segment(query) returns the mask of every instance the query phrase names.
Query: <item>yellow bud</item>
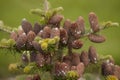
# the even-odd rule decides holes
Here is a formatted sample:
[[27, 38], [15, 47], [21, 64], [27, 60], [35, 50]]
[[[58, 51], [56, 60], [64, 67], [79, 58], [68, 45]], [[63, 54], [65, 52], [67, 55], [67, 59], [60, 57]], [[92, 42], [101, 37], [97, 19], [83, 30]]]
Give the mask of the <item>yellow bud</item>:
[[16, 71], [17, 69], [17, 64], [15, 62], [14, 64], [10, 64], [8, 68], [10, 71]]
[[34, 40], [38, 42], [42, 39], [38, 36], [36, 36]]
[[11, 46], [15, 45], [16, 41], [15, 43], [15, 40], [11, 39], [10, 38], [7, 42], [8, 45]]
[[0, 42], [0, 44], [6, 46], [7, 44], [7, 39], [2, 39]]
[[43, 39], [43, 43], [44, 42], [48, 43], [49, 39], [50, 38], [45, 38], [47, 39]]
[[39, 44], [43, 43], [43, 40], [39, 40], [38, 44], [39, 42]]
[[60, 38], [61, 37], [55, 36], [54, 39], [56, 42], [59, 42]]
[[70, 78], [70, 77], [73, 78], [77, 78], [78, 76], [77, 72], [75, 71], [68, 71], [67, 73], [67, 77]]
[[117, 77], [113, 75], [110, 75], [106, 77], [106, 80], [118, 80], [118, 78]]
[[48, 44], [55, 44], [56, 43], [55, 39], [49, 39], [48, 42]]
[[24, 73], [29, 73], [31, 71], [32, 67], [33, 66], [26, 66], [23, 70]]
[[42, 45], [41, 46], [42, 50], [47, 50], [48, 44], [49, 43], [44, 42], [40, 44]]

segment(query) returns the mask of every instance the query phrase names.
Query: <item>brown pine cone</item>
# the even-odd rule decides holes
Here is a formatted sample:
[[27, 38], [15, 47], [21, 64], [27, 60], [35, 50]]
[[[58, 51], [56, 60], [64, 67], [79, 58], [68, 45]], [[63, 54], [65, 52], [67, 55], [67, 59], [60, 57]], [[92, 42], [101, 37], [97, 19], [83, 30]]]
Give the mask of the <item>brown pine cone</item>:
[[45, 62], [45, 64], [49, 64], [47, 65], [51, 64], [51, 56], [49, 52], [48, 54], [44, 54]]
[[35, 50], [39, 51], [40, 53], [44, 53], [43, 52], [39, 43], [35, 41], [32, 41], [32, 44]]
[[17, 32], [18, 36], [23, 35], [21, 34], [26, 33], [22, 30], [24, 29], [18, 29]]
[[10, 38], [16, 41], [17, 41], [18, 37], [18, 35], [14, 32], [13, 31], [10, 35]]
[[70, 33], [75, 39], [79, 39], [81, 36], [81, 31], [77, 23], [78, 22], [74, 22], [74, 24], [73, 22], [70, 28]]
[[63, 62], [62, 63], [58, 62], [55, 64], [55, 75], [58, 76], [65, 76], [67, 72], [68, 72], [70, 68], [69, 65]]
[[45, 63], [44, 55], [43, 55], [40, 53], [38, 53], [36, 57], [36, 62], [38, 66], [39, 67], [43, 67]]
[[113, 72], [114, 70], [114, 74], [119, 80], [120, 78], [120, 66], [116, 65], [115, 65], [114, 69]]
[[16, 42], [16, 46], [18, 50], [19, 49], [23, 47], [24, 46], [25, 46], [27, 39], [27, 37], [25, 33], [23, 33], [23, 34], [19, 36]]
[[33, 29], [32, 28], [31, 22], [30, 24], [27, 20], [23, 20], [21, 24], [22, 26], [22, 28], [26, 34]]
[[71, 66], [72, 63], [71, 62], [72, 57], [70, 55], [66, 55], [65, 57], [64, 55], [62, 62], [64, 62], [70, 66]]
[[85, 27], [84, 20], [82, 16], [80, 16], [77, 20], [76, 22], [78, 26], [78, 28], [81, 32], [83, 35], [85, 32]]
[[43, 38], [43, 30], [39, 30], [41, 31], [36, 35], [38, 36], [42, 38]]
[[53, 16], [52, 16], [49, 21], [49, 24], [53, 24], [54, 25], [58, 24], [62, 21], [63, 17], [62, 15], [57, 14]]
[[106, 61], [102, 63], [101, 68], [102, 72], [101, 70], [102, 74], [102, 75], [106, 76], [110, 75], [114, 75], [114, 70], [113, 72], [114, 68], [114, 65], [109, 63], [109, 62]]
[[61, 72], [62, 74], [60, 75], [64, 75], [62, 76], [66, 75], [66, 74], [69, 70], [70, 69], [69, 65], [63, 62], [62, 61], [60, 68], [61, 68]]
[[80, 40], [75, 40], [72, 42], [72, 46], [74, 49], [78, 49], [82, 47], [83, 46], [83, 42]]
[[64, 23], [64, 24], [63, 28], [68, 32], [69, 35], [69, 31], [72, 23], [71, 22], [68, 18]]
[[76, 68], [77, 72], [80, 77], [83, 75], [84, 71], [85, 68], [83, 63], [81, 61], [77, 66]]
[[27, 40], [28, 42], [32, 42], [36, 36], [36, 35], [33, 31], [29, 31], [27, 35]]
[[77, 70], [77, 66], [71, 66], [70, 70], [76, 71]]
[[47, 26], [45, 26], [41, 35], [43, 39], [44, 38], [50, 38], [51, 30], [51, 28]]
[[65, 44], [66, 45], [68, 40], [68, 36], [67, 32], [64, 28], [60, 28], [60, 40], [61, 44]]
[[60, 37], [60, 30], [57, 28], [52, 28], [50, 37], [53, 38], [56, 36]]
[[88, 54], [86, 51], [82, 51], [81, 55], [80, 56], [80, 61], [83, 62], [86, 67], [89, 63], [90, 62]]
[[100, 31], [99, 30], [99, 26], [98, 19], [97, 15], [93, 12], [90, 12], [89, 15], [89, 20], [91, 28], [93, 31], [94, 32]]
[[95, 63], [96, 63], [98, 58], [97, 55], [96, 49], [92, 46], [91, 47], [90, 45], [88, 54], [90, 61], [90, 62]]
[[72, 55], [72, 60], [71, 61], [73, 66], [77, 66], [80, 62], [80, 56], [79, 58], [80, 54], [74, 53]]
[[90, 41], [97, 43], [101, 43], [105, 41], [106, 40], [104, 36], [99, 35], [95, 34], [90, 34], [88, 37]]
[[78, 26], [76, 22], [74, 22], [71, 24], [70, 31], [71, 35], [73, 35], [73, 37], [76, 33]]
[[37, 36], [38, 32], [39, 33], [42, 28], [42, 26], [37, 23], [35, 23], [34, 26], [33, 30]]
[[60, 62], [56, 62], [55, 64], [55, 68], [54, 72], [56, 76], [60, 76], [61, 75], [60, 68]]

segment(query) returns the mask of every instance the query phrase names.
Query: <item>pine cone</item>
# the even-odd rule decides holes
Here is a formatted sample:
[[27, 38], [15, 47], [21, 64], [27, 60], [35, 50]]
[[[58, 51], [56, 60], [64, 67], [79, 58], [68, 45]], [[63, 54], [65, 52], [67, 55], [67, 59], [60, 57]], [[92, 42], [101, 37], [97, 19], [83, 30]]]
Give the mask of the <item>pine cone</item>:
[[38, 36], [42, 38], [43, 38], [43, 33], [44, 35], [43, 30], [39, 30], [41, 31], [36, 35]]
[[77, 66], [80, 62], [80, 57], [79, 59], [80, 54], [74, 53], [72, 55], [72, 61], [71, 61], [73, 66]]
[[70, 66], [71, 66], [71, 61], [72, 57], [68, 55], [66, 55], [65, 57], [64, 55], [62, 62], [64, 62]]
[[80, 40], [75, 40], [72, 42], [72, 46], [74, 49], [78, 49], [82, 47], [83, 46], [83, 42]]
[[56, 36], [60, 37], [60, 30], [57, 28], [52, 28], [51, 33], [51, 38], [54, 38]]
[[16, 41], [17, 41], [18, 37], [18, 35], [14, 32], [12, 32], [10, 36], [10, 38]]
[[81, 31], [78, 25], [77, 26], [77, 22], [76, 22], [72, 23], [72, 24], [70, 28], [70, 33], [75, 39], [79, 39], [81, 36]]
[[36, 35], [33, 31], [29, 31], [27, 35], [27, 40], [28, 42], [32, 42], [36, 36]]
[[25, 33], [23, 33], [23, 34], [19, 36], [16, 42], [16, 45], [17, 49], [21, 49], [26, 43], [27, 39], [27, 37]]
[[60, 40], [61, 44], [65, 44], [66, 45], [68, 40], [68, 36], [67, 32], [64, 28], [60, 28]]
[[85, 68], [83, 63], [81, 61], [77, 66], [76, 68], [77, 72], [80, 77], [83, 75], [84, 71]]
[[64, 24], [63, 28], [68, 32], [69, 35], [69, 31], [72, 23], [71, 22], [68, 18], [64, 23]]
[[96, 49], [92, 46], [91, 47], [90, 45], [88, 54], [90, 61], [90, 62], [95, 63], [96, 63], [98, 58], [97, 55]]
[[106, 40], [104, 36], [99, 35], [95, 34], [90, 34], [88, 37], [90, 41], [97, 43], [101, 43], [105, 41]]
[[32, 41], [32, 44], [35, 50], [39, 51], [40, 53], [44, 53], [43, 52], [39, 43], [35, 41]]
[[101, 68], [102, 72], [101, 70], [103, 76], [104, 75], [105, 76], [110, 75], [114, 75], [114, 70], [113, 72], [114, 68], [114, 67], [113, 63], [111, 66], [111, 64], [107, 62], [103, 62]]
[[77, 31], [78, 26], [76, 22], [75, 22], [71, 24], [70, 31], [70, 32], [73, 37], [76, 33], [76, 29]]
[[77, 70], [77, 66], [71, 66], [70, 70], [76, 71]]
[[51, 28], [47, 26], [45, 26], [41, 35], [43, 39], [44, 38], [50, 38], [51, 30]]
[[99, 31], [99, 27], [98, 18], [94, 12], [90, 12], [89, 15], [89, 20], [91, 28], [93, 31], [94, 32], [95, 32]]
[[83, 62], [86, 67], [89, 63], [90, 62], [88, 54], [86, 51], [82, 51], [81, 55], [80, 56], [80, 61]]
[[22, 26], [22, 28], [26, 34], [33, 29], [32, 28], [31, 22], [30, 24], [27, 20], [23, 20], [21, 24]]
[[58, 24], [62, 21], [63, 17], [62, 15], [57, 14], [53, 16], [52, 16], [49, 21], [49, 23], [54, 25]]
[[58, 76], [65, 76], [66, 74], [69, 70], [69, 65], [63, 62], [64, 63], [57, 62], [55, 65], [55, 75]]
[[114, 70], [114, 74], [119, 80], [120, 78], [120, 66], [116, 65], [115, 65]]
[[80, 30], [83, 35], [85, 32], [85, 27], [84, 20], [82, 16], [80, 16], [77, 20], [76, 22], [78, 26], [78, 30]]
[[25, 33], [22, 28], [18, 29], [17, 32], [18, 36], [23, 35], [21, 34]]
[[45, 61], [44, 56], [40, 53], [38, 53], [36, 57], [36, 62], [38, 66], [39, 67], [43, 67], [45, 63]]
[[35, 23], [34, 26], [33, 32], [34, 31], [36, 35], [39, 33], [42, 28], [41, 25], [40, 25], [37, 23]]

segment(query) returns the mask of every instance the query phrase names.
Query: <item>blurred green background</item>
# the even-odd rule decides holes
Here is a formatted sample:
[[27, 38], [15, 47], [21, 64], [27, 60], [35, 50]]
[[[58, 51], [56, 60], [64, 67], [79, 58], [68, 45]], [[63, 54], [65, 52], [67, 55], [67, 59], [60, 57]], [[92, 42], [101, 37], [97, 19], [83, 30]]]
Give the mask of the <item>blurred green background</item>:
[[[65, 16], [65, 19], [69, 18], [70, 19], [73, 21], [77, 19], [79, 15], [84, 17], [86, 26], [89, 27], [88, 18], [88, 16], [89, 12], [93, 11], [94, 12], [98, 15], [100, 23], [101, 22], [107, 21], [111, 20], [111, 21], [120, 23], [120, 0], [49, 0], [53, 8], [56, 7], [62, 6], [64, 9], [65, 10], [61, 13]], [[3, 20], [5, 24], [13, 27], [17, 27], [21, 24], [21, 20], [24, 18], [25, 18], [30, 22], [33, 24], [35, 22], [39, 21], [39, 17], [34, 15], [29, 14], [29, 10], [35, 8], [40, 8], [42, 3], [42, 0], [0, 0], [0, 20]], [[90, 46], [88, 45], [93, 45], [97, 48], [97, 52], [100, 54], [104, 55], [108, 55], [108, 54], [113, 56], [116, 62], [116, 64], [119, 64], [120, 66], [120, 57], [119, 59], [120, 53], [120, 27], [114, 28], [116, 27], [111, 27], [113, 28], [110, 28], [101, 32], [101, 34], [104, 34], [107, 38], [106, 42], [101, 44], [94, 44], [90, 42], [88, 41], [90, 40], [85, 40], [84, 48], [82, 48], [88, 50], [86, 49]], [[13, 63], [20, 60], [19, 58], [19, 54], [15, 55], [14, 54], [10, 54], [10, 51], [2, 50], [0, 48], [0, 78], [12, 76], [8, 70], [8, 65], [11, 63]], [[0, 39], [3, 38], [8, 38], [8, 34], [5, 33], [0, 31]]]

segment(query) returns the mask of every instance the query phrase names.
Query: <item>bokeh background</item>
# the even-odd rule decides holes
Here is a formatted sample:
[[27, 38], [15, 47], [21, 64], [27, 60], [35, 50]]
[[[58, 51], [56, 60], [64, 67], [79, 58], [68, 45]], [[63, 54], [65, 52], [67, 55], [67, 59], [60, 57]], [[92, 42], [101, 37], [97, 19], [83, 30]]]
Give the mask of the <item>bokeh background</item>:
[[[101, 22], [112, 20], [111, 21], [120, 23], [120, 0], [49, 0], [53, 8], [56, 7], [62, 6], [64, 9], [65, 10], [61, 13], [65, 16], [65, 19], [69, 18], [70, 19], [73, 21], [77, 19], [79, 15], [80, 16], [83, 16], [85, 20], [86, 27], [89, 27], [88, 18], [88, 16], [89, 12], [93, 11], [94, 12], [98, 15], [100, 23]], [[30, 9], [37, 8], [41, 8], [42, 0], [0, 0], [0, 20], [3, 20], [5, 24], [10, 26], [13, 27], [17, 27], [21, 24], [21, 20], [24, 18], [25, 18], [30, 22], [33, 24], [35, 22], [39, 21], [39, 17], [31, 14], [29, 13]], [[93, 45], [97, 48], [97, 52], [101, 55], [112, 55], [116, 62], [116, 64], [119, 64], [120, 66], [120, 26], [118, 27], [113, 27], [103, 31], [100, 33], [105, 35], [107, 39], [105, 43], [99, 44], [95, 44], [88, 41], [90, 40], [85, 40], [84, 48], [82, 50], [84, 49], [87, 50], [89, 46], [89, 45]], [[20, 60], [20, 54], [16, 54], [16, 55], [10, 53], [12, 52], [0, 49], [0, 78], [6, 78], [4, 77], [14, 76], [8, 70], [8, 66], [11, 62], [12, 63], [16, 62]], [[0, 31], [0, 39], [9, 37], [8, 34], [5, 33]]]

